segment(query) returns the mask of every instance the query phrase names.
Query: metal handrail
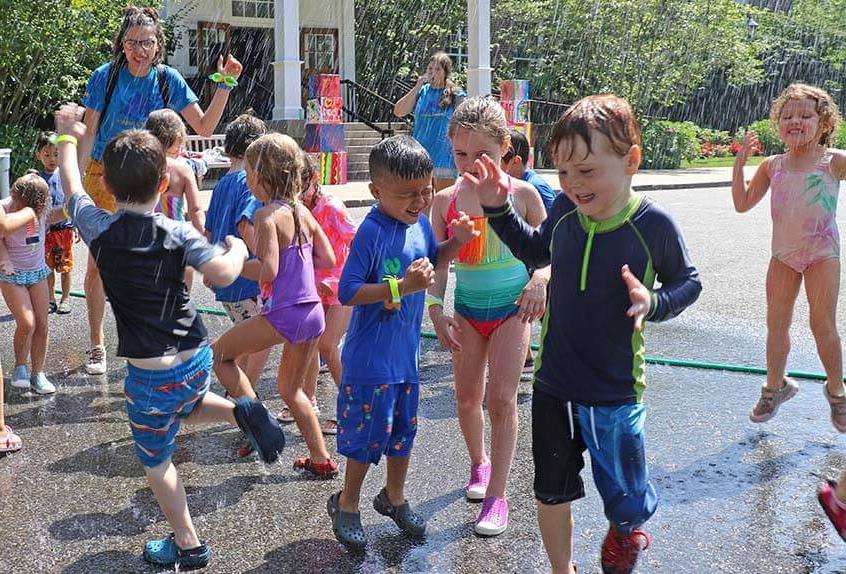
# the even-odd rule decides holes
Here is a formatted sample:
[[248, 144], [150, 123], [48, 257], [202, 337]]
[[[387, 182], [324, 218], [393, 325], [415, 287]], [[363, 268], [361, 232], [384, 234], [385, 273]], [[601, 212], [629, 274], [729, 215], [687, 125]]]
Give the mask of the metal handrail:
[[[347, 86], [349, 96], [351, 91], [352, 97], [348, 97], [346, 102], [350, 106], [343, 106], [342, 109], [347, 115], [359, 121], [375, 131], [379, 132], [382, 138], [393, 136], [395, 132], [392, 124], [398, 120], [392, 119], [393, 114], [394, 102], [386, 98], [373, 90], [354, 81], [349, 79], [345, 79], [340, 82]], [[390, 106], [390, 111], [387, 117], [387, 128], [382, 128], [378, 126], [371, 120], [361, 115], [357, 109], [356, 101], [358, 96], [359, 91], [373, 98], [381, 104]], [[409, 127], [408, 121], [403, 118], [399, 119]]]

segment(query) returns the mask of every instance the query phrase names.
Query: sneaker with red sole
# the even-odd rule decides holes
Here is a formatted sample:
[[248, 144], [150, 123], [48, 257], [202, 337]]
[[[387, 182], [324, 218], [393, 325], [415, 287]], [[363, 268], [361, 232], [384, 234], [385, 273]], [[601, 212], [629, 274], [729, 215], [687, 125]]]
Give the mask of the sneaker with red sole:
[[298, 470], [304, 470], [309, 472], [318, 478], [335, 478], [339, 473], [339, 467], [338, 463], [330, 458], [322, 463], [314, 463], [311, 458], [302, 457], [295, 460], [293, 467]]
[[846, 503], [842, 502], [837, 498], [836, 491], [836, 483], [833, 481], [828, 481], [817, 488], [817, 497], [823, 509], [840, 537], [846, 542]]
[[618, 531], [610, 525], [602, 546], [601, 563], [603, 574], [629, 574], [634, 571], [640, 552], [648, 548], [651, 543], [651, 537], [641, 530], [634, 530], [627, 535]]

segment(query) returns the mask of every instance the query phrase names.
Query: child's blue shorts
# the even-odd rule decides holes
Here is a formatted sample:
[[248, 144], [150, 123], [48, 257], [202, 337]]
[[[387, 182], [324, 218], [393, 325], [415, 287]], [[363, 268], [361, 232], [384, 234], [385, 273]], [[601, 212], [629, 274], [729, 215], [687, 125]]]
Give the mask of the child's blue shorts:
[[409, 456], [417, 430], [417, 412], [419, 397], [419, 383], [404, 383], [406, 384], [358, 385], [343, 384], [339, 390], [337, 402], [338, 424], [337, 447], [340, 454], [363, 464], [378, 464], [382, 455], [396, 457], [405, 457]]
[[567, 402], [535, 388], [533, 395], [532, 414], [533, 455], [535, 467], [534, 489], [536, 498], [543, 504], [558, 504], [575, 500], [585, 495], [580, 472], [584, 466], [583, 453], [587, 449], [591, 457], [594, 482], [603, 500], [606, 517], [619, 531], [627, 533], [645, 523], [657, 509], [658, 496], [650, 480], [646, 461], [644, 430], [645, 412], [643, 403], [592, 407]]
[[210, 347], [204, 346], [188, 361], [168, 370], [144, 370], [128, 364], [124, 390], [128, 415], [138, 458], [144, 466], [152, 468], [168, 460], [175, 449], [175, 438], [183, 418], [187, 417], [209, 389], [209, 376], [213, 366], [213, 355]]

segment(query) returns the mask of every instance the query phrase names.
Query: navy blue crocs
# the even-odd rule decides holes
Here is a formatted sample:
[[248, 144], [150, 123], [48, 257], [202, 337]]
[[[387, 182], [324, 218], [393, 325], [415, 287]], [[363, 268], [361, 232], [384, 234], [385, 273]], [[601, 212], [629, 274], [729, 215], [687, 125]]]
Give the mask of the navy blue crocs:
[[271, 463], [277, 460], [279, 454], [285, 446], [285, 440], [283, 432], [277, 421], [270, 414], [266, 408], [259, 400], [243, 397], [235, 402], [234, 415], [238, 425], [245, 434], [262, 461], [266, 463]]

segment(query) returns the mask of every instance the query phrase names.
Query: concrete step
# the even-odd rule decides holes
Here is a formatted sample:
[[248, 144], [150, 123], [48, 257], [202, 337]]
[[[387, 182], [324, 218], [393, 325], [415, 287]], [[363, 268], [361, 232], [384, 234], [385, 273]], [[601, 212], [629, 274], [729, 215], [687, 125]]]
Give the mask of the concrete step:
[[377, 144], [381, 139], [377, 137], [373, 138], [367, 137], [368, 138], [355, 137], [351, 137], [347, 136], [345, 139], [345, 146], [348, 147], [367, 146], [368, 148], [373, 146]]
[[351, 156], [360, 154], [365, 155], [369, 154], [371, 147], [379, 142], [374, 142], [373, 144], [367, 145], [346, 145], [346, 149], [347, 153]]

